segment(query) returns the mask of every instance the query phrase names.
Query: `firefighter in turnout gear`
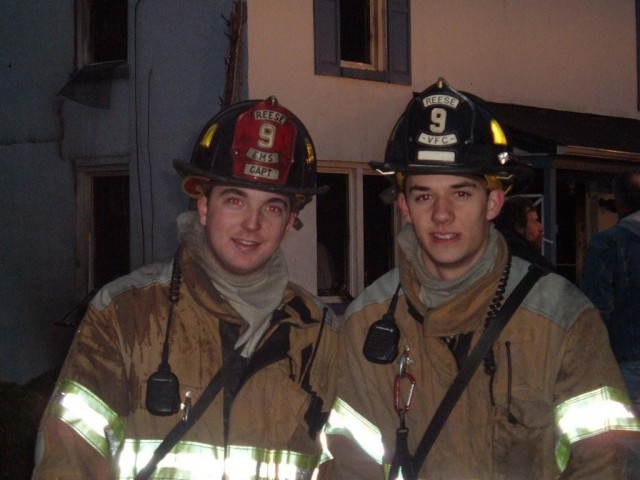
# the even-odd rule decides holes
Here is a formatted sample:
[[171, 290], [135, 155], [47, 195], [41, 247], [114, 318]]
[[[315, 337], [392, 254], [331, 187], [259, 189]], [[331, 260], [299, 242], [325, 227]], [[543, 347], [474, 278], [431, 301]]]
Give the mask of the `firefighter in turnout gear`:
[[514, 157], [503, 127], [481, 99], [455, 90], [442, 79], [413, 98], [391, 132], [384, 161], [369, 163], [374, 168], [393, 177], [397, 190], [397, 205], [406, 223], [397, 235], [398, 266], [365, 289], [347, 309], [340, 337], [338, 396], [325, 431], [333, 458], [332, 479], [367, 480], [390, 478], [444, 480], [622, 479], [624, 465], [617, 441], [620, 435], [637, 434], [639, 426], [608, 343], [605, 328], [597, 310], [575, 286], [560, 276], [533, 266], [509, 253], [506, 243], [491, 223], [502, 207], [507, 190], [520, 190], [529, 170]]
[[312, 195], [327, 191], [317, 186], [315, 149], [305, 126], [272, 96], [265, 100], [240, 102], [220, 112], [202, 129], [190, 162], [173, 162], [183, 178], [183, 190], [196, 201], [197, 210], [183, 213], [177, 220], [181, 243], [173, 261], [146, 266], [105, 286], [95, 297], [81, 323], [40, 426], [33, 479], [145, 479], [311, 479], [321, 460], [322, 447], [319, 436], [335, 397], [334, 367], [337, 345], [334, 315], [316, 298], [289, 280], [281, 242]]

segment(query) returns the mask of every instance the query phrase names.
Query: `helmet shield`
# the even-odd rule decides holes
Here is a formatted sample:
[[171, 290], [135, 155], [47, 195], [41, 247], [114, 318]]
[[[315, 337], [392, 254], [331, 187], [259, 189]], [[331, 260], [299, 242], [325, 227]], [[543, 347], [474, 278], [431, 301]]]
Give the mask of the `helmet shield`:
[[329, 188], [316, 186], [316, 162], [315, 149], [308, 131], [299, 119], [272, 96], [265, 100], [240, 102], [222, 111], [211, 119], [198, 137], [190, 162], [174, 161], [174, 166], [183, 176], [183, 188], [188, 195], [196, 197], [203, 193], [202, 185], [213, 180], [245, 187], [308, 197], [318, 193], [323, 193]]
[[396, 173], [398, 182], [407, 174], [490, 175], [511, 183], [515, 172], [522, 172], [523, 167], [515, 160], [504, 129], [482, 100], [472, 95], [458, 92], [441, 79], [436, 83], [413, 97], [395, 125], [388, 141], [384, 162], [370, 162], [370, 166], [384, 173]]
[[283, 186], [285, 185], [294, 159], [294, 153], [296, 138], [296, 126], [289, 118], [285, 109], [277, 104], [269, 107], [262, 102], [239, 115], [236, 123], [231, 150], [233, 161], [233, 177]]

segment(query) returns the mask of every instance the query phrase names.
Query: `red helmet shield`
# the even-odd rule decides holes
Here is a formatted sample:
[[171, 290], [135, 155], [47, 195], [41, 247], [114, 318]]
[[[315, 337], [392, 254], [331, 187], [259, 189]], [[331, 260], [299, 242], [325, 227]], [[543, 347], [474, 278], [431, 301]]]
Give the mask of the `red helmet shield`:
[[295, 144], [297, 130], [289, 111], [276, 102], [272, 102], [268, 99], [258, 103], [238, 117], [232, 143], [233, 167], [233, 173], [234, 177], [262, 183], [272, 183], [276, 185], [286, 185], [290, 169], [294, 160]]

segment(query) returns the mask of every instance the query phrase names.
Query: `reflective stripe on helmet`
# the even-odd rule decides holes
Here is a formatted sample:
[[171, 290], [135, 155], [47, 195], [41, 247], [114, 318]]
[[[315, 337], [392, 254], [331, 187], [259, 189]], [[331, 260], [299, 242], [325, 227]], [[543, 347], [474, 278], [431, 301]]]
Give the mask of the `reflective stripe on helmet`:
[[379, 429], [356, 411], [342, 399], [338, 398], [335, 401], [327, 423], [324, 430], [328, 435], [342, 435], [352, 440], [357, 444], [375, 461], [381, 465], [383, 462], [384, 448], [382, 442], [382, 436]]
[[625, 392], [611, 387], [604, 387], [572, 398], [557, 406], [555, 410], [555, 420], [560, 433], [556, 446], [556, 461], [560, 471], [564, 471], [569, 461], [571, 444], [583, 439], [609, 431], [618, 430], [635, 431], [640, 432], [640, 422], [634, 415], [629, 397]]
[[508, 146], [507, 138], [502, 128], [496, 119], [492, 118], [490, 121], [490, 130], [492, 134], [493, 142], [494, 145], [501, 145]]
[[117, 414], [92, 392], [78, 383], [70, 380], [64, 380], [57, 383], [45, 414], [55, 416], [72, 428], [105, 458], [111, 457], [118, 451], [125, 434], [125, 427]]
[[[272, 450], [247, 446], [228, 446], [226, 452], [224, 448], [195, 442], [181, 441], [159, 462], [154, 474], [155, 478], [172, 479], [204, 479], [223, 478], [230, 480], [276, 480], [310, 480], [316, 476], [316, 471], [319, 460], [318, 456], [302, 454], [286, 450]], [[119, 457], [119, 474], [117, 478], [130, 479], [148, 463], [161, 440], [148, 440], [126, 439]]]

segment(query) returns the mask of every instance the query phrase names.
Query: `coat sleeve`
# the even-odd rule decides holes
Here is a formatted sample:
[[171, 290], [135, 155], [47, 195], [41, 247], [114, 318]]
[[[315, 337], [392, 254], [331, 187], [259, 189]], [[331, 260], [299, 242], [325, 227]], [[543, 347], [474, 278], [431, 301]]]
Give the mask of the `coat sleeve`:
[[[381, 447], [381, 439], [371, 442], [356, 432], [364, 425], [370, 425], [365, 431], [369, 434], [376, 430], [373, 414], [366, 388], [361, 362], [365, 358], [361, 355], [363, 338], [361, 330], [366, 322], [356, 315], [351, 317], [341, 332], [338, 344], [337, 381], [337, 398], [326, 430], [328, 447], [333, 458], [329, 465], [330, 472], [321, 477], [334, 480], [381, 480], [385, 478], [383, 468], [381, 464], [382, 458], [377, 459], [363, 449], [363, 445], [373, 446], [378, 443]], [[358, 425], [353, 428], [353, 421]]]
[[36, 445], [36, 466], [31, 480], [83, 479], [94, 478], [99, 480], [112, 478], [109, 472], [109, 466], [105, 458], [80, 437], [77, 432], [55, 416], [45, 414], [41, 422]]
[[122, 343], [116, 324], [114, 309], [110, 307], [100, 311], [91, 306], [77, 331], [39, 428], [36, 450], [36, 463], [32, 479], [96, 479], [111, 478], [112, 455], [116, 452], [125, 432], [119, 417], [128, 411], [128, 399], [125, 370], [121, 349]]
[[[582, 438], [573, 438], [570, 442], [570, 454], [567, 466], [560, 478], [586, 480], [623, 478], [624, 458], [621, 443], [622, 437], [630, 432], [621, 431], [619, 408], [609, 410], [612, 403], [621, 408], [623, 401], [618, 405], [618, 400], [626, 395], [623, 380], [609, 344], [607, 331], [596, 309], [587, 309], [577, 320], [568, 332], [560, 370], [555, 385], [556, 405], [575, 405], [567, 409], [568, 413], [575, 406], [583, 409], [581, 413], [572, 417], [578, 421], [587, 423], [577, 426], [592, 431], [593, 435]], [[562, 433], [570, 430], [563, 426], [558, 414], [556, 419]], [[599, 414], [592, 416], [589, 411]]]

